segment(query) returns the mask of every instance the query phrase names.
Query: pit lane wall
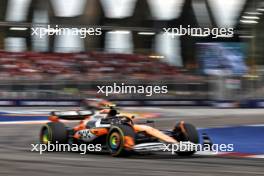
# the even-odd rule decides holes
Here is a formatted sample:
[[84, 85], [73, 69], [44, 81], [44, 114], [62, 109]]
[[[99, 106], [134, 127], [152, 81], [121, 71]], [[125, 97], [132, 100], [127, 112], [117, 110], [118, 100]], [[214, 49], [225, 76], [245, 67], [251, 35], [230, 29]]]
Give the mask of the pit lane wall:
[[[149, 99], [145, 100], [135, 99], [136, 100], [126, 99], [113, 99], [109, 101], [111, 101], [115, 102], [118, 106], [210, 106], [218, 108], [264, 108], [264, 99], [252, 100], [243, 100], [239, 101], [227, 100], [212, 100], [200, 99], [186, 100], [182, 99], [166, 100]], [[1, 100], [0, 101], [0, 106], [10, 106], [21, 107], [44, 106], [63, 106], [67, 107], [80, 106], [80, 104], [82, 100], [80, 99], [55, 99], [57, 100], [51, 99], [3, 99]]]

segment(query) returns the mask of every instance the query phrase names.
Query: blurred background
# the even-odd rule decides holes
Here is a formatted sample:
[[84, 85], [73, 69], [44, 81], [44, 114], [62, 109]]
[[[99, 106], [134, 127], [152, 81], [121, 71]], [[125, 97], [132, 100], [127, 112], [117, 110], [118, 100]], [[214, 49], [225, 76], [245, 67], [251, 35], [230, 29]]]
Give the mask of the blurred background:
[[[258, 0], [123, 0], [0, 0], [0, 98], [5, 99], [72, 99], [90, 97], [98, 97], [96, 86], [122, 82], [135, 85], [167, 85], [169, 90], [168, 94], [154, 95], [149, 98], [158, 100], [191, 99], [238, 101], [264, 98], [264, 48], [264, 36], [263, 32], [264, 24], [264, 0]], [[93, 27], [102, 28], [102, 35], [83, 38], [69, 35], [40, 37], [31, 35], [33, 27], [47, 27], [47, 25], [69, 28], [86, 28]], [[173, 38], [164, 34], [163, 28], [176, 28], [181, 25], [185, 27], [218, 28], [234, 28], [234, 36], [214, 38], [210, 36], [177, 36]], [[111, 95], [111, 99], [148, 99], [141, 95], [131, 94]]]

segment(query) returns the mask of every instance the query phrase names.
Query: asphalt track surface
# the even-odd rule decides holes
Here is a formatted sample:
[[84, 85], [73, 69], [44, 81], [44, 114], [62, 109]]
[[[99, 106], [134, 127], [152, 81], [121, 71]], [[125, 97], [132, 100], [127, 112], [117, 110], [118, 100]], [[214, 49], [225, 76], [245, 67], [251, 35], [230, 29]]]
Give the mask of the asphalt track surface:
[[[114, 158], [105, 153], [91, 153], [84, 155], [77, 153], [60, 152], [40, 154], [36, 152], [31, 152], [31, 143], [38, 143], [38, 139], [40, 124], [9, 124], [0, 124], [0, 175], [6, 175], [10, 176], [15, 175], [35, 175], [39, 176], [46, 175], [91, 175], [95, 176], [104, 175], [114, 175], [118, 176], [131, 175], [163, 175], [202, 175], [200, 176], [209, 175], [237, 175], [241, 176], [256, 175], [264, 175], [264, 159], [229, 157], [205, 156], [195, 155], [191, 157], [180, 157], [176, 155], [162, 154], [142, 155], [138, 155], [127, 158]], [[165, 128], [171, 128], [175, 121], [184, 120], [192, 123], [198, 127], [208, 127], [232, 125], [251, 124], [264, 124], [264, 118], [261, 114], [261, 110], [252, 111], [250, 110], [231, 110], [226, 113], [225, 110], [203, 109], [179, 109], [175, 110], [170, 108], [150, 108], [143, 110], [149, 112], [156, 112], [161, 114], [162, 118], [156, 119], [156, 127]], [[132, 108], [128, 110], [134, 111]], [[136, 108], [137, 112], [140, 109]]]

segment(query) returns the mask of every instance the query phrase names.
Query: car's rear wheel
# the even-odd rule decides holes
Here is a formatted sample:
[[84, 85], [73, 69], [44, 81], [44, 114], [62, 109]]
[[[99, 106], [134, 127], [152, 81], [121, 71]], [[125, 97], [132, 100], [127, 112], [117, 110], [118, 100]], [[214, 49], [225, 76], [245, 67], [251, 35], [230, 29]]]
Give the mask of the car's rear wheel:
[[[177, 134], [175, 138], [178, 141], [189, 141], [195, 144], [199, 144], [199, 135], [197, 130], [194, 125], [186, 123], [181, 122], [177, 124], [174, 129], [174, 132]], [[183, 156], [188, 156], [192, 155], [196, 152], [194, 149], [193, 151], [179, 152], [177, 152], [178, 155]]]
[[111, 155], [114, 156], [122, 156], [131, 154], [133, 147], [135, 143], [135, 135], [134, 131], [132, 127], [128, 125], [116, 125], [118, 126], [113, 126], [110, 130], [107, 137], [107, 146]]
[[53, 143], [51, 144], [59, 143], [63, 144], [67, 143], [68, 139], [67, 140], [68, 135], [67, 134], [67, 130], [64, 124], [60, 122], [49, 122], [41, 128], [40, 135], [40, 142], [43, 144], [48, 144], [48, 142]]

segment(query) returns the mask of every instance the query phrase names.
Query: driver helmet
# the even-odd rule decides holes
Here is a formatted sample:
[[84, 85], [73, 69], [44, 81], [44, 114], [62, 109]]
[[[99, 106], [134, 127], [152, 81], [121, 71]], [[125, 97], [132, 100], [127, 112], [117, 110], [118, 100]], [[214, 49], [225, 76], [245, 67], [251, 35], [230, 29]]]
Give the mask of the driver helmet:
[[117, 110], [113, 109], [110, 109], [107, 115], [107, 117], [113, 117], [117, 115], [117, 113], [118, 115]]

